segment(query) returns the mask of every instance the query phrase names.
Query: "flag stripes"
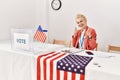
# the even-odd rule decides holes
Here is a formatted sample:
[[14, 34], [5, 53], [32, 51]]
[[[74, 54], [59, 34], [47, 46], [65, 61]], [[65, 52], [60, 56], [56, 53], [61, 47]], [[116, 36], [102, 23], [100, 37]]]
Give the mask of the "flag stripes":
[[[39, 56], [37, 59], [37, 80], [56, 80], [56, 78], [54, 77], [53, 79], [53, 76], [57, 76], [56, 75], [56, 70], [57, 70], [55, 65], [57, 65], [57, 61], [61, 59], [62, 58], [67, 55], [66, 53], [56, 52], [52, 52], [47, 54], [43, 55], [45, 54]], [[52, 72], [53, 74], [50, 73]], [[50, 74], [48, 74], [49, 72]]]
[[37, 61], [37, 80], [84, 80], [84, 74], [83, 74], [72, 72], [67, 71], [63, 70], [57, 69], [57, 62], [64, 58], [68, 56], [69, 54], [62, 52], [52, 52], [45, 54], [40, 54], [42, 55], [38, 56]]
[[37, 61], [37, 80], [40, 80], [41, 74], [41, 70], [40, 59], [44, 56], [50, 55], [51, 54], [55, 52], [50, 52], [52, 53], [49, 53], [38, 56]]
[[35, 34], [34, 39], [41, 42], [45, 42], [47, 37], [45, 33], [41, 31], [37, 30]]
[[[57, 79], [56, 80], [84, 80], [84, 75], [82, 74], [75, 73], [66, 71], [58, 70], [57, 71]], [[56, 79], [52, 79], [54, 80]]]

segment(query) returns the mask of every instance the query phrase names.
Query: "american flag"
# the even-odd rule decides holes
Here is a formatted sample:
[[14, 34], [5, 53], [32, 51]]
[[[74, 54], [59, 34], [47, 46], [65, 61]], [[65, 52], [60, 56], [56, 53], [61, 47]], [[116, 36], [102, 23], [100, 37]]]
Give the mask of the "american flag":
[[41, 26], [39, 26], [34, 36], [34, 39], [41, 42], [45, 42], [47, 37], [46, 36], [45, 32], [47, 32], [47, 30], [42, 30]]
[[42, 55], [38, 56], [37, 61], [37, 80], [84, 80], [85, 66], [89, 63], [92, 58], [93, 57], [88, 57], [76, 55], [69, 55], [68, 53], [60, 52], [52, 52], [45, 54], [40, 54]]

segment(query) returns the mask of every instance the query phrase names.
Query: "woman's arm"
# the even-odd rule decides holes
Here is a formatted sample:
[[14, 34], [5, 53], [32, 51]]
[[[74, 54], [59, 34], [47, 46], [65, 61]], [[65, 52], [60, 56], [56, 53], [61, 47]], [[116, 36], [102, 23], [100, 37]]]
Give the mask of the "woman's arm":
[[72, 46], [78, 48], [78, 44], [77, 46], [78, 42], [78, 39], [80, 35], [78, 34], [80, 34], [80, 30], [75, 30], [77, 31], [73, 33], [75, 34], [72, 36]]
[[97, 35], [95, 30], [93, 29], [90, 30], [90, 35], [87, 35], [85, 41], [85, 45], [87, 50], [94, 50], [95, 49], [97, 45], [96, 41], [96, 37]]

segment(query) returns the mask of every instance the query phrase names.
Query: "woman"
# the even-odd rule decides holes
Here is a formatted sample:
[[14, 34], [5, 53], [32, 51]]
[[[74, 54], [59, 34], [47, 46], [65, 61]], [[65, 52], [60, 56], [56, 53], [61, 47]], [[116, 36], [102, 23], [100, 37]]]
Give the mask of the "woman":
[[80, 28], [78, 31], [76, 27], [74, 33], [74, 35], [72, 37], [72, 43], [73, 47], [80, 48], [80, 49], [93, 50], [95, 49], [97, 44], [96, 43], [96, 31], [92, 28], [88, 26], [87, 25], [87, 20], [85, 16], [81, 14], [77, 14], [76, 19], [76, 23], [77, 23], [79, 28]]

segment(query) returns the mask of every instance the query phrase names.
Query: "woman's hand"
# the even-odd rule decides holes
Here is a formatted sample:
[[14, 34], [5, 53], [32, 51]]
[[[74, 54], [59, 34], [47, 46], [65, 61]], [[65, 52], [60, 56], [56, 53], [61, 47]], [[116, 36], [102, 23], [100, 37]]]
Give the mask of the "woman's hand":
[[77, 28], [75, 26], [74, 32], [74, 36], [76, 36], [77, 32]]
[[92, 36], [89, 29], [86, 31], [86, 33], [90, 40], [92, 37]]

